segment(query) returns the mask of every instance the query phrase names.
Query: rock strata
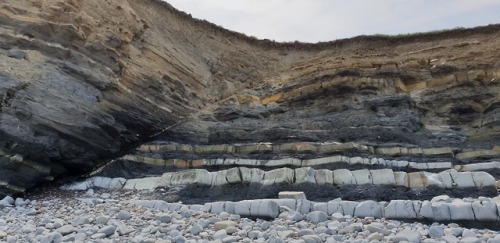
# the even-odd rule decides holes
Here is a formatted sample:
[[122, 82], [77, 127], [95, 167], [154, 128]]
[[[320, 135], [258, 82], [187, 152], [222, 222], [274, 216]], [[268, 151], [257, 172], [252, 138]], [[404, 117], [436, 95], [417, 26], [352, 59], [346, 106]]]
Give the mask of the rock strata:
[[[221, 154], [241, 153], [250, 155], [256, 151], [263, 153], [331, 154], [347, 150], [396, 157], [426, 157], [453, 156], [464, 161], [498, 158], [498, 152], [492, 148], [499, 143], [498, 126], [500, 65], [498, 53], [500, 26], [496, 25], [398, 37], [366, 36], [317, 44], [295, 43], [278, 43], [267, 40], [259, 40], [226, 30], [178, 11], [164, 1], [150, 0], [72, 1], [4, 0], [0, 6], [0, 145], [0, 195], [22, 193], [40, 183], [87, 174], [99, 167], [130, 152], [136, 147], [154, 140], [154, 144], [179, 144], [174, 150], [207, 154], [217, 150]], [[236, 148], [231, 144], [249, 144]]]

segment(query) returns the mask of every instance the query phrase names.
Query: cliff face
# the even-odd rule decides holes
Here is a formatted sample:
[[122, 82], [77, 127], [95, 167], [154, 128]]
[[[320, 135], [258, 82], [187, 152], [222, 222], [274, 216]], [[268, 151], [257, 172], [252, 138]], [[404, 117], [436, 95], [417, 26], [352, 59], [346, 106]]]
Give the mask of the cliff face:
[[188, 144], [219, 144], [264, 142], [281, 143], [302, 141], [317, 142], [353, 142], [377, 146], [394, 145], [412, 147], [430, 147], [449, 146], [456, 150], [491, 149], [499, 142], [500, 102], [500, 25], [404, 37], [364, 37], [319, 44], [281, 43], [255, 40], [191, 18], [163, 2], [151, 0], [2, 0], [0, 7], [0, 193], [22, 192], [38, 183], [66, 176], [81, 175], [143, 143], [155, 140]]

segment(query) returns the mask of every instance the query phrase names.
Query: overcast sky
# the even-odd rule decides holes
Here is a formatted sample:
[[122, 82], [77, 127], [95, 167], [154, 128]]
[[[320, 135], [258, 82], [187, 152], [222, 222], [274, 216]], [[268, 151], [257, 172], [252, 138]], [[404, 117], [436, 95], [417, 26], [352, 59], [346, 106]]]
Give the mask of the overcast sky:
[[326, 41], [362, 35], [377, 34], [395, 34], [420, 32], [461, 27], [471, 27], [496, 23], [500, 23], [500, 0], [166, 0], [175, 7], [190, 14], [195, 18], [204, 19], [229, 29], [262, 39], [266, 38], [278, 41], [296, 41], [311, 42]]

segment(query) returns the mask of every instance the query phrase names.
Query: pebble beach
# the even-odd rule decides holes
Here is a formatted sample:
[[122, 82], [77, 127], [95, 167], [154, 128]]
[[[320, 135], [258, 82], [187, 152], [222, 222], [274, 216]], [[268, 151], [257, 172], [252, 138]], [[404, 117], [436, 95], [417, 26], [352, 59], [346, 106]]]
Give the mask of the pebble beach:
[[[299, 213], [280, 206], [279, 217], [272, 219], [248, 218], [226, 212], [214, 213], [206, 212], [203, 205], [185, 205], [178, 203], [176, 208], [152, 208], [147, 206], [149, 195], [138, 191], [108, 190], [66, 191], [52, 189], [15, 199], [8, 196], [0, 201], [0, 242], [152, 242], [273, 242], [454, 242], [485, 242], [489, 243], [500, 242], [500, 232], [484, 228], [479, 229], [463, 226], [457, 223], [407, 222], [369, 217], [356, 217], [336, 213], [329, 215], [325, 212], [315, 211], [305, 214]], [[492, 229], [496, 226], [493, 222]]]

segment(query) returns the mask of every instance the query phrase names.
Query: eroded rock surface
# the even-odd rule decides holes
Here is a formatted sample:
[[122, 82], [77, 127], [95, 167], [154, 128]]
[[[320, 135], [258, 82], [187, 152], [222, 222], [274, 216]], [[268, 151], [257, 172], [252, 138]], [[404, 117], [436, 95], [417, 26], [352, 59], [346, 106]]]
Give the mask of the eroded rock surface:
[[[157, 0], [76, 1], [72, 0], [5, 0], [0, 3], [0, 167], [0, 194], [22, 192], [38, 183], [62, 177], [87, 173], [110, 160], [121, 156], [143, 143], [151, 141], [198, 145], [270, 142], [277, 144], [296, 142], [354, 142], [368, 146], [387, 144], [401, 148], [417, 148], [446, 147], [462, 153], [460, 158], [497, 156], [497, 152], [471, 152], [478, 150], [491, 150], [499, 141], [500, 25], [404, 37], [362, 37], [319, 44], [277, 43], [249, 38], [192, 18]], [[304, 146], [297, 149], [306, 153], [312, 147]]]

